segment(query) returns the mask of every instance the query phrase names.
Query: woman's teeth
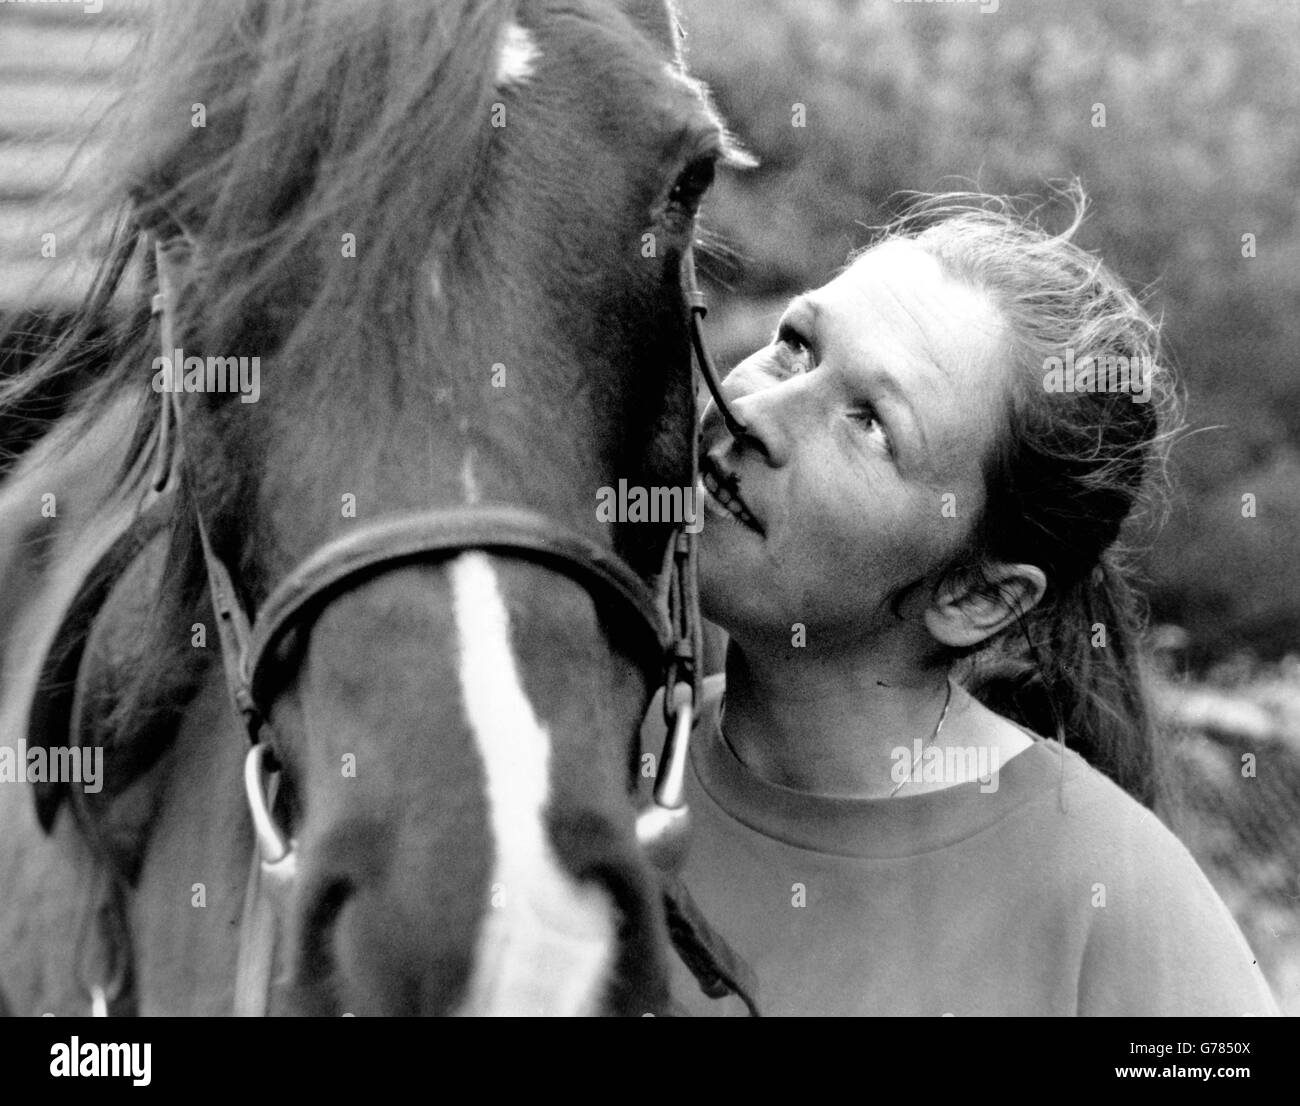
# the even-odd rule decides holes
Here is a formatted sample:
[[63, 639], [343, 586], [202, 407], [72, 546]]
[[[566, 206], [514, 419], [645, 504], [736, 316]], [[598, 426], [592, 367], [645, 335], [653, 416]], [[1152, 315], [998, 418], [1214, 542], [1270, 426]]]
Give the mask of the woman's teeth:
[[[705, 504], [711, 513], [721, 518], [732, 518], [751, 530], [761, 532], [756, 519], [747, 509], [736, 493], [729, 488], [722, 485], [711, 470], [705, 469], [702, 475], [702, 481], [706, 491]], [[733, 478], [727, 481], [729, 485], [735, 483]]]

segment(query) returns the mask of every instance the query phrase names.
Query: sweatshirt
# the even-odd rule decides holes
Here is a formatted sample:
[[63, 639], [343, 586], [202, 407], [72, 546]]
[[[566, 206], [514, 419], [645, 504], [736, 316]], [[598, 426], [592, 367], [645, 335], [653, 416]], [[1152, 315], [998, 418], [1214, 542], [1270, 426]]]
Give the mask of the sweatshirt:
[[[704, 915], [755, 973], [763, 1015], [882, 1016], [1082, 1015], [1133, 1016], [1278, 1014], [1276, 1003], [1237, 924], [1186, 848], [1153, 814], [1060, 743], [1041, 739], [1000, 766], [995, 789], [976, 781], [897, 798], [855, 799], [809, 795], [763, 781], [734, 756], [718, 725], [724, 680], [708, 679], [687, 776], [693, 840], [681, 876]], [[705, 997], [685, 967], [675, 961], [673, 994], [683, 1013], [711, 1016], [744, 1015], [740, 1001]], [[660, 750], [665, 729], [656, 699], [642, 732], [644, 750]]]

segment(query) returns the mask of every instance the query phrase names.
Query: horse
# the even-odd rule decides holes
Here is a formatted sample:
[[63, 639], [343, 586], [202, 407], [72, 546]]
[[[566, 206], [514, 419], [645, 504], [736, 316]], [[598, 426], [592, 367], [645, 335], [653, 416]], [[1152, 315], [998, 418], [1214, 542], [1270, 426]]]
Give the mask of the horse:
[[[656, 817], [679, 829], [680, 748], [658, 808], [638, 814], [631, 797], [638, 726], [675, 641], [674, 732], [689, 737], [692, 687], [690, 546], [671, 522], [602, 521], [592, 509], [608, 486], [694, 487], [697, 443], [692, 348], [702, 357], [692, 254], [697, 209], [719, 164], [744, 162], [703, 88], [685, 69], [679, 25], [668, 0], [248, 0], [234, 5], [180, 0], [161, 6], [122, 104], [101, 191], [119, 221], [85, 314], [118, 319], [117, 345], [72, 407], [0, 484], [0, 737], [29, 783], [0, 786], [0, 1009], [29, 1014], [585, 1015], [671, 1013], [669, 929], [702, 980], [734, 982], [735, 973], [644, 852]], [[73, 339], [0, 393], [0, 406], [86, 367]]]

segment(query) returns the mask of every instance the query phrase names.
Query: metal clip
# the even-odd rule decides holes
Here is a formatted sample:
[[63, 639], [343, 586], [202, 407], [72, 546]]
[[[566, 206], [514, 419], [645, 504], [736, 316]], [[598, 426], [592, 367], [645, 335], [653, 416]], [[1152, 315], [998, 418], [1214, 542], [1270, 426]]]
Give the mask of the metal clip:
[[267, 771], [265, 759], [271, 752], [267, 745], [260, 743], [251, 747], [245, 759], [244, 774], [246, 797], [261, 861], [261, 872], [269, 892], [279, 905], [283, 903], [296, 875], [296, 842], [284, 834], [277, 825], [272, 813], [279, 773]]
[[638, 842], [657, 868], [665, 872], [674, 872], [684, 858], [689, 831], [690, 815], [685, 796], [686, 771], [688, 763], [689, 742], [695, 720], [693, 691], [690, 683], [680, 682], [674, 685], [672, 717], [651, 804], [638, 814], [636, 825]]

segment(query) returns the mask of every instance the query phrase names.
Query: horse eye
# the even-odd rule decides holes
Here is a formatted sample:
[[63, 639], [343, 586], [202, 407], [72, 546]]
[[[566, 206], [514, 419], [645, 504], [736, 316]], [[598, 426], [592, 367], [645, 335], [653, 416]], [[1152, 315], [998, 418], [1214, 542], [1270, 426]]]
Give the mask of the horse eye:
[[669, 203], [694, 213], [706, 192], [714, 180], [715, 165], [713, 157], [702, 157], [688, 164], [678, 177], [668, 197]]

